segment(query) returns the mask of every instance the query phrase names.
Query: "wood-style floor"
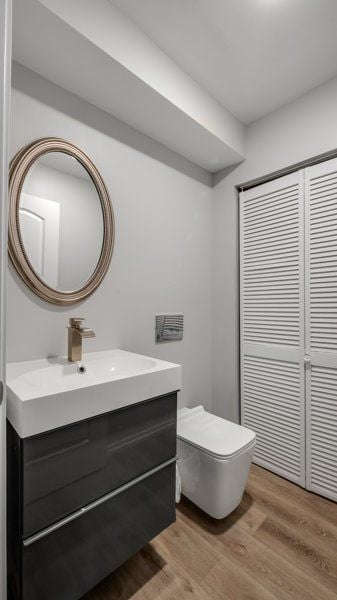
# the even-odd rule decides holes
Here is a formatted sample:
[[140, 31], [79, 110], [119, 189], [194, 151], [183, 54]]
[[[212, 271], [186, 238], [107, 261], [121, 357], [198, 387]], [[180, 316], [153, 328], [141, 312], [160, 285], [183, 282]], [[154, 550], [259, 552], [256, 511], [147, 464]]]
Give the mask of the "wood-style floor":
[[208, 517], [186, 500], [178, 506], [176, 523], [169, 528], [83, 598], [87, 600], [324, 600], [337, 600], [337, 504], [310, 493], [263, 469], [253, 465], [244, 499], [238, 509], [223, 521], [216, 521]]

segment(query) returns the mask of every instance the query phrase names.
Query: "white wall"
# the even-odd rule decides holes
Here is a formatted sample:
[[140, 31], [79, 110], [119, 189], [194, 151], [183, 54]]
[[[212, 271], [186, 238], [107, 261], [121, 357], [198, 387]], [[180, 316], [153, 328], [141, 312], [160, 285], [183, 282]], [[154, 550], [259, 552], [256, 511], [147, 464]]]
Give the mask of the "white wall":
[[[87, 151], [101, 171], [110, 191], [116, 216], [116, 244], [109, 273], [96, 293], [83, 304], [69, 310], [48, 305], [32, 295], [11, 269], [8, 284], [8, 361], [65, 353], [66, 345], [65, 327], [68, 316], [84, 316], [97, 333], [97, 339], [87, 341], [91, 350], [120, 346], [182, 363], [184, 368], [184, 387], [183, 402], [187, 404], [209, 403], [213, 386], [212, 405], [214, 412], [236, 421], [239, 417], [238, 222], [238, 203], [234, 185], [266, 174], [337, 147], [337, 78], [323, 85], [294, 102], [249, 126], [247, 130], [247, 161], [215, 175], [213, 191], [209, 187], [210, 180], [208, 174], [150, 139], [27, 70], [16, 65], [14, 76], [11, 153], [34, 138], [53, 135], [67, 138]], [[177, 310], [185, 313], [185, 337], [183, 342], [159, 346], [154, 345], [153, 321], [156, 312]], [[211, 264], [213, 264], [214, 292], [212, 305], [212, 279]], [[213, 306], [213, 345], [211, 314]], [[214, 254], [212, 263], [213, 235]]]
[[[110, 192], [116, 219], [116, 240], [111, 266], [102, 284], [94, 294], [81, 304], [69, 309], [50, 305], [33, 295], [10, 268], [8, 280], [8, 328], [7, 361], [13, 361], [66, 353], [66, 327], [69, 316], [83, 316], [96, 333], [96, 339], [85, 341], [85, 350], [90, 351], [119, 347], [181, 363], [183, 367], [183, 391], [180, 402], [192, 405], [202, 402], [209, 405], [211, 396], [212, 223], [212, 191], [208, 174], [147, 137], [22, 67], [16, 66], [13, 75], [11, 138], [11, 156], [23, 145], [38, 137], [55, 136], [67, 138], [87, 152], [100, 171]], [[182, 311], [185, 316], [184, 341], [159, 345], [154, 344], [154, 315], [162, 311]]]
[[238, 199], [235, 186], [239, 184], [337, 148], [337, 78], [310, 92], [296, 101], [254, 123], [247, 128], [247, 159], [238, 166], [216, 174], [214, 178], [214, 305], [213, 374], [212, 378], [213, 390], [212, 408], [217, 414], [236, 421], [239, 419], [239, 279]]

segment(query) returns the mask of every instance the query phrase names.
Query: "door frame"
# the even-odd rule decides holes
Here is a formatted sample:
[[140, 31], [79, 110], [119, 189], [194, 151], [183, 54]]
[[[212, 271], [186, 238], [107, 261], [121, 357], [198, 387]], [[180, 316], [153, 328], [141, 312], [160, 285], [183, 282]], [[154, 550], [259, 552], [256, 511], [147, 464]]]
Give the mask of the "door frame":
[[0, 380], [3, 386], [3, 392], [0, 397], [0, 600], [5, 600], [7, 596], [6, 541], [6, 402], [5, 398], [6, 364], [6, 339], [5, 335], [6, 315], [6, 291], [7, 269], [8, 193], [9, 134], [10, 95], [11, 79], [11, 54], [12, 24], [12, 0], [0, 0], [0, 74], [1, 84], [0, 119]]

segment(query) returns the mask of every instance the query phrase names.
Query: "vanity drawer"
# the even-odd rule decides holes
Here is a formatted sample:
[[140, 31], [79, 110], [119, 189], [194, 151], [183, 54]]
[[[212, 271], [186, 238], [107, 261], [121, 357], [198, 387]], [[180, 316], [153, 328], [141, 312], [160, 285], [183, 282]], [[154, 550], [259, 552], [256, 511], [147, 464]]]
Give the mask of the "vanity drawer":
[[176, 393], [173, 393], [121, 409], [84, 421], [49, 432], [21, 440], [21, 451], [23, 471], [23, 483], [22, 531], [24, 539], [45, 528], [93, 501], [148, 471], [175, 456], [176, 452]]
[[22, 567], [22, 580], [24, 584], [20, 600], [75, 600], [79, 598], [157, 535], [175, 520], [175, 461], [129, 484], [90, 506], [78, 516], [73, 515], [74, 519], [38, 539], [30, 538], [23, 544]]

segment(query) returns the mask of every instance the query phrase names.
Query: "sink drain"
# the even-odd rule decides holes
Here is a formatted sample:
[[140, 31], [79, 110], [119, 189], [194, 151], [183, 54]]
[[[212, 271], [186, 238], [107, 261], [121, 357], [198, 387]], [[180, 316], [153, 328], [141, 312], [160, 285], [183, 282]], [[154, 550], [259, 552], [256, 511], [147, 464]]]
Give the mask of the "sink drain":
[[80, 374], [84, 374], [86, 371], [86, 369], [84, 365], [80, 365], [79, 367], [78, 365], [77, 372]]

